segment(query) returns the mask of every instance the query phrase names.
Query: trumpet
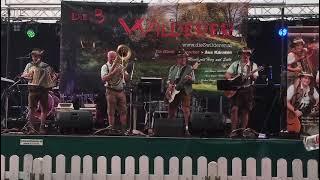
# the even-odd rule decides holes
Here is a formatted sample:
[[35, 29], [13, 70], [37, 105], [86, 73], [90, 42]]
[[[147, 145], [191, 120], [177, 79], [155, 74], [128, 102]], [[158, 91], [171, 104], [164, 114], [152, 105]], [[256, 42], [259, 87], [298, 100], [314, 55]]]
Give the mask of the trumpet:
[[[117, 55], [116, 59], [115, 59], [111, 68], [111, 71], [116, 68], [122, 68], [121, 73], [128, 65], [129, 60], [132, 54], [132, 52], [130, 48], [126, 45], [122, 44], [117, 47], [117, 52], [116, 50]], [[124, 74], [122, 72], [119, 76], [115, 76], [108, 82], [110, 86], [115, 86], [121, 83], [121, 82], [124, 78]]]

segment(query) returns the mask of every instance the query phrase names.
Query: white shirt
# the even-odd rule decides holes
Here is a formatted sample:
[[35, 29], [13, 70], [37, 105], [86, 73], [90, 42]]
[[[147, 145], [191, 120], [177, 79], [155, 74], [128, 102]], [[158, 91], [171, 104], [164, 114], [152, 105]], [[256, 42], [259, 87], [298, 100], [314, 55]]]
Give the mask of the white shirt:
[[287, 57], [287, 64], [289, 65], [293, 64], [296, 60], [295, 55], [293, 52], [290, 52]]
[[[113, 64], [111, 64], [108, 62], [102, 66], [101, 69], [101, 78], [102, 78], [109, 73], [109, 69], [111, 69], [112, 65]], [[116, 90], [122, 90], [124, 87], [125, 82], [123, 78], [122, 82], [115, 86], [111, 86], [107, 84], [109, 83], [106, 81], [105, 83], [105, 87], [109, 87]]]
[[[247, 75], [248, 69], [249, 67], [250, 69], [250, 60], [248, 63], [244, 64], [240, 61], [237, 61], [233, 62], [230, 66], [227, 71], [227, 73], [234, 74], [232, 75], [240, 74]], [[251, 63], [253, 64], [252, 67], [252, 71], [256, 70], [257, 68], [258, 70], [257, 64], [255, 63]], [[258, 77], [259, 75], [258, 71], [256, 71], [253, 75], [253, 76]], [[238, 68], [238, 69], [235, 68], [239, 67]], [[250, 70], [249, 71], [250, 73]]]

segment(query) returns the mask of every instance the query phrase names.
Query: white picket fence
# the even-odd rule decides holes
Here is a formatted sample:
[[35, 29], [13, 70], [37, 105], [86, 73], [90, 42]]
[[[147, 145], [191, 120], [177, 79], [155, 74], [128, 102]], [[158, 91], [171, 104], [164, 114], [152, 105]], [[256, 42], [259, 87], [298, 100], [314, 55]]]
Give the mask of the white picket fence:
[[[227, 170], [227, 158], [221, 157], [215, 162], [213, 161], [208, 163], [206, 158], [202, 156], [197, 159], [197, 175], [192, 175], [192, 160], [189, 156], [182, 159], [182, 174], [179, 173], [179, 160], [176, 156], [169, 159], [169, 173], [164, 175], [164, 159], [159, 156], [154, 159], [154, 173], [150, 174], [149, 167], [149, 158], [146, 156], [141, 156], [138, 160], [139, 167], [135, 167], [135, 158], [131, 156], [125, 158], [125, 173], [121, 175], [121, 159], [118, 155], [111, 158], [111, 174], [107, 174], [107, 159], [103, 156], [97, 157], [97, 172], [93, 174], [93, 158], [87, 155], [82, 158], [82, 173], [81, 170], [81, 158], [76, 155], [71, 158], [71, 173], [66, 173], [66, 159], [64, 155], [58, 155], [55, 160], [56, 164], [56, 172], [52, 172], [52, 157], [47, 155], [42, 158], [34, 158], [30, 153], [23, 156], [23, 171], [19, 171], [19, 157], [13, 154], [9, 159], [9, 171], [6, 170], [5, 156], [1, 155], [1, 180], [9, 179], [10, 180], [16, 180], [20, 179], [27, 180], [101, 180], [319, 180], [318, 175], [318, 160], [308, 160], [307, 165], [307, 178], [303, 178], [303, 162], [299, 159], [292, 160], [292, 177], [287, 177], [287, 161], [284, 159], [277, 160], [277, 177], [272, 177], [271, 170], [271, 159], [265, 157], [261, 161], [261, 176], [256, 175], [257, 169], [256, 165], [257, 161], [253, 158], [246, 159], [246, 176], [242, 175], [242, 160], [239, 158], [232, 159], [232, 175], [228, 177]], [[139, 169], [139, 173], [135, 174], [135, 169]]]

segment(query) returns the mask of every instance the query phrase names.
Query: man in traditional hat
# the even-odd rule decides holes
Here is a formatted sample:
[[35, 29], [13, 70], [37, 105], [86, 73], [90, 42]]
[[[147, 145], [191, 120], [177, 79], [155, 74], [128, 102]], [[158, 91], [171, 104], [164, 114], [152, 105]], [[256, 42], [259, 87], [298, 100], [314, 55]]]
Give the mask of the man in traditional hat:
[[[37, 133], [34, 127], [36, 121], [40, 118], [40, 123], [39, 134], [46, 134], [45, 123], [47, 117], [48, 109], [48, 91], [53, 85], [50, 81], [54, 81], [57, 77], [52, 68], [46, 63], [42, 62], [43, 53], [44, 51], [36, 48], [31, 51], [32, 62], [28, 63], [25, 68], [23, 73], [22, 73], [21, 77], [28, 79], [29, 83], [28, 89], [29, 89], [28, 101], [29, 107], [28, 119], [29, 123], [29, 134], [33, 134]], [[42, 70], [47, 72], [48, 76], [44, 74], [41, 74], [41, 79], [40, 77], [36, 77], [35, 72], [37, 70]], [[41, 111], [40, 117], [36, 117], [36, 111], [38, 107], [39, 103]], [[37, 84], [32, 84], [32, 82], [37, 82]], [[49, 75], [52, 76], [49, 80]]]
[[175, 88], [179, 90], [181, 92], [175, 96], [173, 101], [169, 104], [168, 114], [169, 114], [167, 118], [172, 119], [176, 118], [177, 111], [179, 106], [181, 102], [182, 104], [182, 109], [184, 117], [185, 127], [185, 133], [186, 135], [190, 135], [189, 130], [189, 124], [191, 112], [190, 113], [191, 99], [192, 87], [192, 83], [195, 79], [194, 72], [192, 66], [187, 64], [187, 60], [188, 56], [187, 52], [184, 49], [180, 48], [178, 49], [177, 49], [175, 53], [176, 59], [176, 64], [170, 67], [169, 71], [168, 80], [168, 88], [167, 92], [171, 91]]
[[287, 130], [291, 132], [299, 133], [301, 127], [299, 118], [303, 116], [308, 116], [311, 112], [313, 107], [314, 107], [318, 104], [319, 100], [319, 95], [315, 88], [314, 89], [312, 81], [314, 77], [312, 74], [307, 72], [303, 72], [299, 74], [298, 79], [295, 83], [289, 86], [287, 90], [287, 107], [288, 111], [287, 124]]
[[[254, 104], [254, 89], [253, 85], [258, 76], [258, 71], [254, 73], [246, 79], [244, 79], [242, 85], [230, 99], [231, 101], [231, 119], [232, 131], [230, 135], [232, 137], [238, 135], [234, 133], [239, 128], [247, 128], [249, 117], [249, 113], [252, 109]], [[240, 74], [244, 76], [249, 74], [249, 73], [258, 69], [257, 64], [251, 61], [250, 59], [252, 52], [252, 50], [246, 47], [241, 50], [241, 60], [238, 60], [232, 63], [228, 69], [225, 74], [225, 78], [230, 79]], [[242, 122], [240, 124], [239, 118]]]
[[307, 49], [304, 48], [304, 44], [305, 44], [304, 40], [300, 37], [297, 37], [292, 41], [291, 48], [290, 52], [288, 53], [287, 60], [287, 68], [288, 72], [287, 77], [287, 84], [289, 85], [293, 84], [295, 80], [302, 71], [305, 72], [311, 72], [306, 61], [307, 55]]

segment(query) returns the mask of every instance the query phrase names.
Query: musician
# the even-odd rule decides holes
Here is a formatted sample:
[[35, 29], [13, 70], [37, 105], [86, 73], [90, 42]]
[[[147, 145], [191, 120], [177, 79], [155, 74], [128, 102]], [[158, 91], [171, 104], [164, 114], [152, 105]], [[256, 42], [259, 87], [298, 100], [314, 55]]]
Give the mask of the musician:
[[[254, 104], [254, 89], [253, 85], [258, 76], [258, 70], [252, 75], [243, 81], [241, 88], [236, 92], [234, 96], [231, 97], [231, 119], [232, 131], [229, 137], [236, 136], [234, 133], [236, 129], [241, 128], [247, 128], [249, 117], [249, 113], [252, 109]], [[252, 50], [246, 47], [241, 50], [241, 60], [233, 62], [227, 70], [225, 74], [225, 79], [230, 79], [240, 74], [244, 76], [257, 69], [257, 64], [251, 61], [250, 59], [252, 52]], [[239, 121], [240, 118], [241, 124]]]
[[[22, 73], [21, 77], [28, 79], [29, 83], [28, 82], [29, 93], [28, 97], [29, 111], [28, 117], [29, 125], [29, 134], [33, 134], [36, 133], [34, 126], [37, 117], [36, 116], [36, 111], [39, 103], [40, 105], [41, 112], [40, 117], [40, 124], [39, 133], [42, 134], [46, 134], [45, 123], [47, 117], [48, 109], [48, 91], [52, 88], [48, 86], [49, 81], [50, 80], [46, 78], [42, 78], [42, 82], [37, 85], [31, 85], [32, 81], [36, 81], [38, 77], [34, 77], [34, 69], [36, 68], [41, 69], [47, 71], [51, 71], [52, 69], [47, 63], [43, 62], [42, 63], [43, 53], [44, 51], [40, 49], [33, 49], [31, 53], [32, 61], [33, 62], [28, 63], [25, 68], [23, 73]], [[55, 75], [53, 78], [57, 78]]]
[[[178, 107], [182, 102], [182, 109], [184, 117], [185, 129], [185, 133], [186, 135], [190, 135], [189, 130], [189, 122], [191, 113], [190, 110], [192, 87], [192, 83], [195, 79], [194, 73], [191, 66], [187, 64], [187, 62], [188, 54], [182, 49], [178, 49], [175, 54], [176, 54], [176, 64], [170, 67], [169, 71], [168, 80], [168, 89], [170, 89], [174, 88], [175, 83], [176, 85], [180, 80], [184, 81], [184, 82], [181, 86], [180, 93], [176, 95], [174, 99], [169, 105], [168, 114], [168, 119], [172, 119], [176, 118], [176, 115]], [[191, 70], [191, 74], [184, 73], [189, 71], [190, 72]]]
[[[298, 118], [305, 116], [308, 116], [311, 112], [313, 107], [314, 107], [318, 104], [319, 100], [319, 95], [315, 88], [314, 87], [312, 82], [313, 78], [314, 78], [312, 74], [307, 72], [303, 72], [299, 74], [299, 77], [295, 84], [290, 85], [287, 90], [287, 108], [289, 112], [287, 113], [293, 113], [294, 116]], [[288, 114], [287, 121], [287, 125], [288, 131], [299, 133], [300, 131], [301, 126], [300, 124], [300, 120], [297, 120], [293, 121], [294, 118], [289, 114]]]
[[[117, 57], [117, 53], [114, 51], [110, 51], [105, 54], [106, 62], [102, 67], [101, 70], [101, 78], [104, 83], [105, 83], [106, 89], [107, 110], [108, 116], [109, 125], [107, 128], [111, 129], [115, 129], [115, 114], [116, 110], [118, 112], [120, 117], [121, 129], [123, 133], [127, 127], [127, 117], [126, 96], [124, 91], [125, 81], [129, 78], [128, 74], [126, 70], [124, 70], [122, 66], [118, 66], [114, 63]], [[122, 79], [119, 84], [114, 85], [110, 85], [110, 80], [111, 82], [112, 78], [122, 78]]]
[[306, 60], [307, 51], [304, 47], [305, 43], [303, 39], [301, 37], [297, 37], [292, 41], [291, 48], [290, 52], [288, 53], [287, 60], [287, 68], [288, 72], [287, 77], [287, 84], [290, 85], [294, 83], [298, 76], [302, 71], [307, 72], [309, 72], [309, 69], [307, 69], [306, 63], [305, 59]]

